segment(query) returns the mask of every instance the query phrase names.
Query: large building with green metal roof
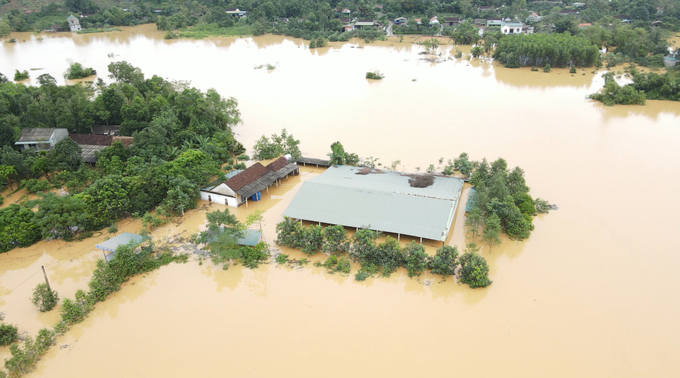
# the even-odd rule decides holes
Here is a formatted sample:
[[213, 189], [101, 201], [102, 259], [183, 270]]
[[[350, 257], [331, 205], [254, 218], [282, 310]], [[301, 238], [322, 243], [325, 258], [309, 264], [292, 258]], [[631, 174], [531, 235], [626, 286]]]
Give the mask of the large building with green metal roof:
[[449, 177], [433, 176], [433, 183], [426, 187], [412, 187], [408, 180], [415, 176], [396, 172], [344, 166], [332, 166], [320, 175], [305, 181], [283, 215], [293, 219], [358, 228], [367, 228], [378, 231], [395, 234], [399, 237], [405, 235], [439, 241], [446, 241], [459, 201], [464, 183], [461, 179]]

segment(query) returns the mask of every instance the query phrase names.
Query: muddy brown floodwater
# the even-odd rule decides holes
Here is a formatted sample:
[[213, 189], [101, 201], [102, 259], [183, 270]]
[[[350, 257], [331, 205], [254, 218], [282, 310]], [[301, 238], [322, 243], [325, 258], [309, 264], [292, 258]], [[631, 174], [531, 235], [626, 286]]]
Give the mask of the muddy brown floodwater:
[[[194, 259], [185, 265], [172, 265], [133, 279], [59, 340], [30, 377], [145, 376], [235, 376], [239, 377], [304, 376], [409, 376], [429, 374], [506, 377], [671, 377], [680, 372], [680, 257], [677, 246], [680, 212], [680, 103], [649, 101], [646, 106], [604, 107], [585, 98], [604, 84], [600, 73], [556, 71], [548, 73], [506, 69], [492, 63], [452, 59], [438, 64], [420, 61], [422, 48], [408, 38], [371, 44], [347, 43], [310, 51], [304, 41], [278, 36], [166, 41], [153, 26], [139, 26], [116, 33], [85, 35], [17, 35], [18, 44], [2, 44], [1, 72], [38, 68], [60, 80], [71, 59], [95, 68], [103, 77], [109, 62], [124, 59], [150, 75], [191, 81], [192, 85], [237, 98], [244, 122], [236, 129], [247, 148], [260, 136], [286, 129], [300, 139], [304, 155], [323, 158], [333, 141], [342, 141], [348, 151], [380, 158], [379, 162], [403, 161], [400, 169], [413, 170], [467, 152], [475, 159], [505, 157], [511, 166], [524, 167], [532, 194], [558, 204], [559, 210], [537, 217], [531, 238], [523, 243], [506, 240], [497, 248], [481, 250], [490, 263], [492, 286], [476, 290], [426, 274], [416, 281], [401, 271], [389, 278], [361, 282], [308, 265], [300, 270], [268, 264], [252, 271], [237, 266], [225, 271]], [[0, 310], [23, 331], [33, 333], [56, 322], [57, 313], [39, 314], [27, 300], [32, 287], [40, 281], [39, 267], [46, 264], [55, 288], [64, 298], [85, 287], [100, 253], [93, 247], [105, 234], [80, 242], [48, 241], [0, 255], [0, 293]], [[241, 219], [254, 210], [265, 210], [265, 239], [272, 243], [275, 225], [301, 183], [321, 171], [306, 169], [257, 203], [236, 211]], [[159, 242], [196, 232], [205, 222], [205, 212], [222, 206], [202, 203], [178, 224], [170, 224], [152, 233]], [[449, 244], [463, 245], [466, 241], [462, 226], [465, 215], [458, 211]], [[385, 80], [369, 83], [363, 75], [374, 68], [385, 73]], [[142, 228], [138, 221], [123, 221], [118, 229], [135, 232]], [[275, 71], [255, 70], [254, 65], [275, 64]], [[454, 46], [443, 47], [443, 56], [449, 58]]]

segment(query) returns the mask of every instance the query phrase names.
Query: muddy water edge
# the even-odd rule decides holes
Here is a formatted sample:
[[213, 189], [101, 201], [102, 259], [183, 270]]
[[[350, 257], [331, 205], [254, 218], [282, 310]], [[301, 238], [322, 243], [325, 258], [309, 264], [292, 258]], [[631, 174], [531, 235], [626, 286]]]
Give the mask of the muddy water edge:
[[[40, 67], [30, 74], [49, 73], [60, 81], [70, 59], [96, 69], [104, 80], [109, 62], [124, 59], [151, 75], [187, 81], [201, 89], [215, 88], [220, 94], [237, 98], [244, 122], [236, 130], [247, 148], [258, 138], [286, 128], [302, 141], [303, 155], [323, 158], [332, 142], [341, 140], [348, 151], [379, 158], [384, 165], [399, 159], [408, 171], [468, 152], [473, 159], [502, 157], [525, 170], [532, 194], [558, 204], [559, 210], [537, 217], [531, 238], [523, 243], [506, 240], [497, 248], [481, 250], [491, 266], [492, 286], [475, 290], [429, 274], [413, 281], [402, 270], [388, 279], [370, 279], [363, 283], [310, 266], [299, 269], [266, 265], [252, 271], [236, 265], [225, 271], [194, 259], [185, 265], [172, 265], [133, 279], [59, 340], [31, 377], [48, 377], [144, 375], [151, 376], [286, 376], [409, 375], [454, 372], [470, 376], [659, 376], [673, 376], [680, 368], [680, 327], [676, 320], [680, 315], [680, 260], [675, 241], [679, 223], [677, 189], [680, 185], [680, 103], [649, 101], [646, 106], [603, 107], [584, 98], [602, 86], [601, 72], [555, 70], [549, 74], [522, 69], [512, 70], [487, 62], [452, 59], [453, 45], [442, 47], [443, 62], [435, 64], [421, 60], [421, 48], [408, 38], [369, 44], [354, 42], [309, 51], [304, 41], [279, 36], [168, 41], [151, 25], [106, 34], [37, 36], [17, 33], [17, 44], [2, 44], [1, 73]], [[57, 313], [39, 314], [28, 301], [31, 289], [41, 280], [40, 265], [46, 265], [55, 288], [64, 298], [85, 287], [100, 253], [93, 246], [106, 237], [103, 233], [81, 242], [48, 241], [0, 255], [0, 292], [0, 310], [23, 332], [33, 333], [56, 322]], [[264, 233], [271, 244], [276, 223], [302, 181], [321, 171], [307, 169], [269, 193], [263, 201], [235, 211], [241, 220], [254, 210], [265, 210]], [[157, 241], [173, 242], [204, 227], [206, 211], [224, 207], [203, 202], [180, 221], [153, 231]], [[448, 244], [462, 246], [464, 214], [459, 210]], [[119, 223], [119, 231], [140, 232], [141, 223], [130, 220]], [[373, 68], [385, 73], [384, 81], [366, 82], [364, 74]], [[275, 70], [255, 70], [254, 65], [275, 64]]]

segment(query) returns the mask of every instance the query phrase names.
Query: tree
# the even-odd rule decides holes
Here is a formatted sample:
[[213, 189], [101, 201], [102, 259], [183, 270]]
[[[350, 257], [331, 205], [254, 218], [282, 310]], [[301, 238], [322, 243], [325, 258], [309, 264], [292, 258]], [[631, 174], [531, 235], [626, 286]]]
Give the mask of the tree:
[[[474, 207], [471, 211], [467, 213], [465, 220], [465, 224], [464, 225], [466, 229], [471, 235], [474, 241], [479, 233], [479, 231], [483, 222], [483, 215], [481, 211], [478, 207], [474, 206]], [[473, 200], [474, 202], [474, 198], [468, 198], [468, 201]]]
[[438, 249], [434, 257], [430, 258], [428, 262], [428, 267], [432, 273], [439, 274], [445, 277], [454, 274], [454, 271], [457, 264], [458, 252], [457, 247], [453, 246], [443, 246]]
[[284, 217], [284, 220], [276, 225], [277, 238], [275, 242], [276, 244], [292, 248], [300, 248], [304, 245], [306, 237], [305, 236], [305, 229], [300, 224], [300, 223], [288, 217]]
[[409, 277], [418, 276], [426, 269], [428, 261], [428, 256], [425, 252], [423, 244], [418, 244], [413, 241], [412, 241], [403, 248], [405, 260], [405, 264]]
[[169, 212], [180, 213], [183, 217], [185, 210], [186, 210], [195, 208], [200, 197], [200, 191], [198, 185], [182, 176], [179, 176], [171, 179], [164, 204]]
[[459, 157], [454, 160], [454, 168], [462, 174], [468, 178], [472, 171], [474, 167], [473, 163], [469, 161], [469, 157], [467, 153], [462, 152]]
[[333, 226], [329, 226], [323, 229], [324, 245], [323, 243], [322, 251], [325, 253], [347, 253], [349, 250], [349, 243], [347, 239], [347, 232], [342, 225], [335, 225]]
[[468, 285], [472, 288], [486, 287], [493, 282], [488, 277], [489, 268], [487, 262], [483, 257], [473, 251], [471, 252], [466, 252], [461, 256], [459, 261], [462, 268], [461, 271], [461, 282]]
[[82, 158], [81, 155], [82, 151], [79, 145], [70, 138], [66, 138], [55, 145], [54, 149], [50, 151], [47, 157], [48, 163], [52, 171], [59, 171], [64, 170], [73, 171], [77, 170], [82, 162]]
[[7, 184], [11, 182], [9, 180], [11, 175], [15, 175], [16, 171], [14, 167], [5, 165], [0, 165], [0, 190], [1, 192], [4, 188], [5, 184]]
[[144, 75], [140, 69], [131, 65], [125, 61], [119, 62], [113, 62], [108, 65], [109, 77], [117, 82], [129, 84], [138, 87], [144, 82]]
[[488, 244], [490, 249], [495, 245], [501, 244], [500, 231], [501, 227], [499, 218], [496, 214], [492, 214], [485, 219], [484, 229], [482, 235], [482, 240]]
[[328, 164], [335, 165], [354, 165], [358, 164], [359, 160], [358, 155], [353, 153], [349, 153], [345, 152], [343, 145], [339, 141], [331, 144], [331, 151], [328, 155], [330, 159]]
[[305, 233], [304, 242], [302, 248], [302, 252], [311, 256], [317, 253], [322, 249], [324, 240], [322, 227], [318, 225], [312, 225], [307, 228]]
[[16, 247], [23, 247], [28, 246], [40, 240], [41, 234], [39, 227], [36, 222], [36, 215], [30, 208], [16, 204], [12, 204], [4, 208], [0, 209], [0, 253], [8, 251]]
[[649, 12], [647, 8], [643, 6], [639, 6], [634, 8], [630, 11], [630, 17], [636, 20], [648, 21], [650, 16]]
[[53, 193], [43, 194], [35, 219], [36, 225], [40, 228], [40, 232], [43, 238], [50, 238], [52, 237], [70, 240], [76, 231], [84, 229], [87, 217], [85, 203], [79, 198], [68, 195], [60, 198]]
[[478, 30], [476, 26], [472, 24], [473, 23], [467, 20], [461, 24], [460, 24], [453, 29], [450, 36], [457, 44], [467, 45], [471, 45], [477, 43], [480, 38]]
[[578, 34], [578, 26], [576, 20], [571, 17], [559, 17], [555, 22], [555, 33], [563, 33], [567, 32], [572, 36]]
[[37, 306], [40, 312], [46, 312], [52, 310], [56, 305], [59, 299], [57, 292], [50, 289], [46, 283], [40, 283], [34, 288], [33, 293], [31, 300], [32, 303]]

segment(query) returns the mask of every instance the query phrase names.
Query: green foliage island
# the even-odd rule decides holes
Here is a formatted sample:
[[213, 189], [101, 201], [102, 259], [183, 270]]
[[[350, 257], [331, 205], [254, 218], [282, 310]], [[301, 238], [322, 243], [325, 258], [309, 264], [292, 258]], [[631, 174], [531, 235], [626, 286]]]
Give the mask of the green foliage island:
[[[55, 79], [42, 74], [39, 87], [19, 85], [10, 82], [0, 83], [0, 97], [7, 106], [0, 116], [0, 188], [25, 186], [28, 191], [40, 193], [38, 199], [13, 204], [0, 210], [0, 252], [30, 245], [44, 238], [58, 238], [68, 240], [87, 237], [94, 232], [108, 227], [123, 217], [139, 217], [152, 227], [195, 207], [200, 196], [199, 188], [225, 173], [219, 168], [224, 163], [235, 164], [246, 149], [235, 139], [232, 129], [241, 121], [236, 100], [223, 98], [213, 90], [205, 92], [172, 83], [156, 76], [147, 79], [141, 71], [125, 62], [114, 62], [109, 65], [109, 73], [114, 82], [106, 85], [101, 79], [93, 86], [84, 84], [57, 86]], [[82, 163], [80, 147], [70, 138], [59, 141], [51, 151], [18, 150], [14, 144], [23, 128], [67, 128], [70, 133], [89, 134], [93, 125], [121, 125], [122, 134], [134, 138], [128, 150], [119, 141], [97, 153], [98, 159], [95, 167]], [[61, 196], [51, 193], [51, 189], [63, 189], [68, 193]]]
[[72, 80], [75, 79], [79, 79], [91, 76], [96, 75], [96, 71], [92, 68], [87, 68], [83, 67], [81, 63], [73, 62], [69, 67], [65, 73], [64, 78]]

